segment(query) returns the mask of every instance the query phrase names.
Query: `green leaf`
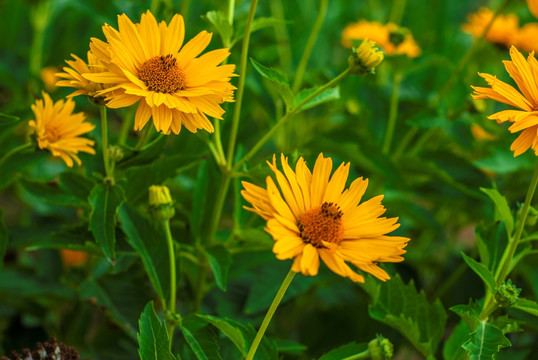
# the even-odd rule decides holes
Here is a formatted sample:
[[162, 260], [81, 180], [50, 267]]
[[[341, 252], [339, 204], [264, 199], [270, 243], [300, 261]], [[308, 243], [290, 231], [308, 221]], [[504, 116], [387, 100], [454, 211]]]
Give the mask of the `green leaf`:
[[200, 360], [217, 360], [221, 359], [217, 335], [213, 327], [207, 326], [205, 321], [197, 317], [195, 313], [182, 319], [181, 330], [186, 341], [196, 356]]
[[18, 178], [17, 173], [29, 165], [36, 162], [43, 161], [49, 156], [48, 152], [44, 151], [38, 151], [31, 153], [18, 153], [12, 156], [5, 161], [0, 165], [0, 189], [2, 189], [10, 184]]
[[24, 189], [34, 196], [50, 204], [62, 206], [80, 206], [81, 200], [70, 194], [65, 193], [59, 186], [57, 182], [46, 182], [30, 180], [24, 178], [20, 178], [20, 183]]
[[208, 161], [204, 161], [200, 166], [197, 175], [196, 183], [194, 191], [193, 202], [190, 223], [191, 232], [196, 239], [202, 235], [202, 224], [207, 211], [212, 211], [208, 203], [208, 190], [209, 178]]
[[538, 316], [538, 303], [535, 302], [527, 299], [521, 298], [520, 297], [512, 307], [526, 312], [531, 314], [535, 316]]
[[67, 171], [60, 174], [59, 181], [60, 188], [66, 192], [85, 202], [87, 202], [89, 196], [95, 184], [92, 180], [84, 176], [71, 171]]
[[212, 316], [208, 315], [204, 315], [196, 314], [199, 318], [203, 319], [221, 331], [225, 336], [229, 338], [241, 353], [244, 356], [246, 356], [246, 349], [245, 351], [247, 345], [239, 324], [232, 320], [228, 319], [222, 319]]
[[372, 318], [388, 325], [399, 331], [404, 336], [426, 357], [433, 357], [444, 332], [447, 315], [441, 303], [438, 298], [433, 304], [429, 303], [423, 291], [419, 293], [416, 290], [412, 279], [406, 286], [397, 273], [392, 279], [384, 283], [378, 285], [379, 291], [375, 295], [372, 303], [369, 307], [369, 313]]
[[21, 121], [20, 117], [15, 116], [3, 113], [0, 112], [0, 128], [5, 127], [16, 125]]
[[491, 324], [500, 329], [501, 329], [502, 333], [504, 334], [523, 331], [523, 329], [519, 326], [522, 322], [511, 318], [507, 315], [503, 315], [495, 318], [491, 320]]
[[72, 250], [83, 251], [97, 255], [102, 255], [102, 250], [95, 243], [93, 235], [88, 229], [88, 223], [82, 223], [84, 224], [68, 225], [63, 226], [62, 230], [53, 232], [46, 238], [26, 245], [26, 250], [51, 249], [68, 249]]
[[151, 300], [146, 306], [139, 319], [139, 332], [137, 336], [139, 345], [139, 354], [141, 360], [173, 360], [175, 359], [173, 355], [170, 351], [170, 341], [166, 323], [160, 321], [154, 309], [153, 302]]
[[142, 149], [138, 150], [127, 148], [122, 149], [124, 154], [123, 159], [117, 163], [117, 167], [123, 169], [130, 167], [135, 166], [145, 165], [150, 163], [161, 155], [165, 148], [165, 146], [169, 137], [165, 135], [159, 134], [156, 139], [142, 147]]
[[461, 347], [469, 339], [469, 335], [472, 331], [469, 327], [466, 322], [462, 320], [454, 329], [452, 333], [446, 342], [443, 348], [443, 356], [444, 360], [465, 360], [467, 357], [467, 351]]
[[158, 264], [166, 264], [166, 270], [170, 267], [167, 251], [162, 250], [167, 248], [166, 241], [160, 232], [158, 232], [152, 224], [126, 203], [120, 206], [118, 213], [122, 229], [127, 236], [126, 240], [137, 252], [140, 256], [147, 274], [154, 289], [161, 300], [165, 302], [168, 297], [169, 289], [165, 292], [161, 280], [168, 280], [162, 276], [169, 272], [159, 273], [158, 268]]
[[[306, 103], [302, 105], [299, 111], [303, 111], [311, 108], [323, 103], [339, 99], [340, 97], [340, 92], [339, 87], [334, 87], [326, 90], [322, 92]], [[305, 89], [301, 91], [295, 96], [294, 101], [294, 107], [298, 106], [299, 104], [309, 96], [318, 90], [320, 87]]]
[[495, 359], [495, 355], [501, 348], [510, 347], [511, 345], [510, 341], [504, 335], [500, 329], [488, 323], [484, 320], [480, 321], [476, 330], [470, 335], [470, 339], [462, 347], [469, 352], [468, 355], [471, 360], [478, 360]]
[[230, 47], [232, 39], [233, 33], [233, 27], [228, 20], [225, 14], [221, 11], [208, 11], [204, 17], [207, 21], [213, 25], [219, 34], [224, 47]]
[[3, 212], [1, 208], [0, 211], [0, 270], [1, 270], [3, 263], [3, 259], [5, 254], [7, 250], [8, 242], [8, 232], [6, 227], [3, 221]]
[[208, 256], [211, 268], [215, 277], [215, 281], [217, 285], [221, 290], [226, 291], [227, 285], [228, 273], [232, 262], [232, 258], [227, 248], [222, 245], [218, 244], [207, 249], [206, 252]]
[[490, 271], [485, 265], [480, 263], [466, 255], [465, 253], [461, 252], [462, 257], [471, 269], [482, 279], [486, 286], [492, 293], [496, 293], [496, 283], [493, 275]]
[[363, 352], [368, 349], [368, 343], [361, 343], [351, 342], [351, 343], [344, 345], [332, 350], [325, 354], [321, 356], [318, 360], [339, 360], [350, 357], [359, 353]]
[[[251, 29], [251, 34], [256, 31], [267, 27], [271, 27], [275, 25], [285, 23], [284, 21], [275, 18], [269, 17], [258, 17], [260, 18], [255, 18], [252, 24]], [[231, 46], [232, 46], [243, 38], [245, 31], [246, 24], [243, 20], [243, 22], [239, 23], [235, 32], [233, 40]]]
[[288, 109], [292, 107], [294, 100], [294, 96], [289, 85], [286, 75], [279, 70], [275, 69], [269, 68], [261, 64], [252, 58], [250, 58], [251, 62], [258, 73], [270, 81], [277, 89], [279, 93], [282, 97]]
[[496, 189], [492, 189], [480, 188], [480, 190], [486, 194], [494, 203], [500, 219], [505, 223], [508, 237], [510, 238], [514, 228], [514, 219], [511, 212], [507, 202], [506, 198], [499, 193]]
[[470, 330], [476, 329], [480, 320], [479, 317], [481, 311], [477, 303], [470, 300], [468, 305], [462, 304], [453, 306], [449, 309], [454, 312], [460, 316], [462, 320], [466, 322]]
[[103, 184], [97, 184], [92, 190], [88, 199], [92, 209], [90, 220], [89, 228], [98, 243], [102, 249], [104, 254], [112, 264], [115, 258], [115, 237], [116, 215], [119, 207], [125, 199], [123, 189], [117, 185], [113, 186], [107, 186]]
[[475, 235], [477, 240], [477, 244], [481, 260], [481, 263], [485, 264], [491, 272], [494, 272], [502, 257], [503, 251], [506, 247], [508, 243], [508, 237], [505, 230], [505, 224], [501, 222], [496, 222], [491, 224], [479, 224], [475, 230]]

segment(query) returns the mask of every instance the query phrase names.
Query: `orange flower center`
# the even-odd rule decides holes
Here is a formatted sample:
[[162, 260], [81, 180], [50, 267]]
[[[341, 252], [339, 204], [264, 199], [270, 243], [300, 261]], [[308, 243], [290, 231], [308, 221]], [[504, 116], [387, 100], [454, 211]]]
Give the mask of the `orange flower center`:
[[317, 248], [324, 248], [322, 241], [339, 244], [342, 241], [343, 235], [342, 217], [343, 213], [340, 209], [339, 206], [331, 202], [330, 203], [324, 202], [322, 205], [309, 210], [303, 213], [300, 218], [298, 224], [300, 235], [304, 243], [312, 245]]
[[176, 58], [170, 54], [165, 56], [156, 56], [146, 61], [140, 66], [138, 75], [139, 79], [143, 81], [149, 91], [153, 91], [161, 93], [172, 93], [184, 89], [184, 75], [181, 68], [176, 64]]

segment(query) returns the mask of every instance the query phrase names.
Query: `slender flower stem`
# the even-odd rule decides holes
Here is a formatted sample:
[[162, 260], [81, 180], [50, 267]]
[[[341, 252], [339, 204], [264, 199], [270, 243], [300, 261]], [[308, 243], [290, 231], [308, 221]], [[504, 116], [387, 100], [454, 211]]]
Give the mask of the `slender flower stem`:
[[264, 334], [273, 316], [285, 293], [296, 273], [291, 270], [288, 273], [276, 295], [269, 309], [266, 314], [261, 326], [257, 333], [255, 338], [251, 346], [247, 355], [246, 360], [252, 360]]
[[135, 151], [139, 151], [145, 144], [151, 131], [151, 126], [147, 125], [146, 125], [146, 127], [143, 131], [135, 147]]
[[[173, 241], [170, 229], [169, 220], [167, 219], [162, 222], [162, 226], [165, 232], [166, 237], [169, 256], [170, 270], [170, 298], [168, 306], [168, 311], [175, 315], [176, 303], [176, 265], [175, 252], [174, 248]], [[168, 332], [171, 340], [170, 343], [170, 347], [172, 344], [172, 342], [175, 325], [174, 321], [170, 321], [168, 325]]]
[[235, 8], [235, 0], [228, 0], [228, 13], [227, 11], [228, 19], [228, 23], [231, 25], [233, 25], [234, 14]]
[[230, 183], [231, 177], [231, 172], [223, 172], [222, 177], [218, 191], [216, 197], [213, 215], [210, 224], [208, 241], [212, 242], [216, 233], [220, 220], [226, 197]]
[[303, 105], [304, 105], [324, 91], [334, 86], [344, 78], [351, 73], [351, 68], [347, 68], [346, 70], [313, 93], [307, 97], [302, 101], [291, 109], [281, 118], [278, 121], [251, 149], [243, 158], [236, 163], [232, 169], [232, 171], [237, 171], [243, 164], [246, 161], [256, 154], [257, 151], [271, 138], [278, 128], [279, 128], [291, 117], [301, 109]]
[[230, 137], [228, 145], [227, 158], [227, 165], [230, 169], [233, 160], [240, 116], [245, 83], [248, 53], [251, 29], [257, 6], [258, 0], [251, 0], [250, 8], [248, 16], [243, 40], [239, 71], [239, 81], [237, 89], [237, 93], [232, 121]]
[[226, 168], [226, 159], [223, 148], [221, 138], [220, 124], [220, 120], [216, 120], [214, 128], [215, 128], [214, 137], [214, 145], [216, 156], [217, 158], [218, 156], [217, 162], [221, 167]]
[[0, 166], [2, 166], [4, 162], [17, 153], [23, 151], [32, 147], [32, 143], [30, 142], [28, 142], [12, 149], [5, 154], [1, 159], [0, 157]]
[[393, 86], [391, 98], [390, 103], [389, 118], [382, 149], [382, 153], [386, 155], [390, 152], [391, 144], [395, 128], [397, 118], [398, 114], [398, 110], [400, 87], [403, 76], [400, 72], [395, 72], [393, 78]]
[[106, 106], [103, 105], [99, 106], [101, 120], [102, 144], [103, 159], [105, 170], [106, 178], [113, 180], [113, 175], [111, 171], [108, 150], [108, 130], [107, 115], [107, 111]]
[[507, 248], [503, 254], [498, 268], [495, 274], [495, 278], [498, 286], [504, 281], [509, 272], [511, 262], [513, 258], [522, 235], [531, 202], [538, 183], [538, 163], [537, 163], [527, 192], [516, 231], [514, 237], [510, 241]]
[[314, 46], [320, 31], [321, 27], [326, 16], [328, 4], [328, 0], [321, 0], [319, 9], [313, 26], [304, 49], [303, 53], [298, 66], [296, 70], [296, 74], [293, 82], [292, 91], [296, 94], [301, 86], [304, 74], [310, 57]]
[[355, 360], [370, 359], [370, 351], [368, 350], [366, 350], [362, 352], [345, 358], [342, 360]]
[[275, 29], [276, 41], [278, 45], [278, 49], [280, 61], [280, 63], [283, 69], [288, 69], [288, 68], [292, 61], [292, 58], [289, 37], [287, 30], [282, 2], [282, 0], [274, 0], [269, 2], [271, 9], [271, 13], [273, 18], [277, 19], [278, 23], [276, 23], [274, 29]]

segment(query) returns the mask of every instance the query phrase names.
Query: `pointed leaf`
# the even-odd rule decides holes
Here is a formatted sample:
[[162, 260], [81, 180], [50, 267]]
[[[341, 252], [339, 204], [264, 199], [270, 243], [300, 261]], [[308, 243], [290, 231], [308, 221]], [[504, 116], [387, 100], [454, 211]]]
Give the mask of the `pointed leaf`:
[[146, 306], [139, 319], [139, 332], [137, 336], [139, 344], [139, 354], [141, 360], [174, 360], [174, 356], [170, 351], [170, 341], [167, 329], [166, 322], [161, 322], [157, 316], [153, 306], [153, 302], [151, 300]]
[[449, 309], [459, 315], [462, 320], [466, 322], [470, 330], [476, 329], [480, 321], [479, 317], [481, 309], [479, 307], [477, 303], [470, 300], [468, 305], [462, 304], [453, 306]]
[[195, 315], [189, 315], [182, 320], [181, 330], [186, 341], [196, 356], [200, 360], [217, 360], [221, 359], [217, 335], [213, 327], [207, 326], [205, 321], [199, 318]]
[[225, 14], [221, 11], [210, 11], [206, 13], [204, 18], [213, 25], [219, 34], [222, 42], [225, 47], [231, 47], [231, 41], [233, 34], [233, 27], [228, 20]]
[[368, 349], [368, 343], [361, 343], [351, 342], [351, 343], [344, 345], [334, 349], [323, 355], [318, 360], [339, 360], [344, 359], [363, 352]]
[[59, 181], [60, 188], [65, 192], [74, 196], [77, 198], [86, 202], [95, 184], [92, 180], [84, 176], [71, 171], [67, 171], [60, 174]]
[[465, 261], [474, 272], [482, 279], [486, 286], [492, 293], [496, 293], [496, 285], [495, 280], [493, 275], [486, 266], [469, 257], [465, 253], [461, 252], [461, 254]]
[[519, 298], [516, 303], [511, 307], [513, 307], [531, 314], [535, 316], [538, 316], [538, 303], [535, 302], [527, 299], [521, 298]]
[[24, 189], [32, 195], [37, 197], [41, 200], [53, 205], [68, 206], [80, 206], [81, 200], [72, 195], [65, 192], [59, 187], [57, 182], [45, 182], [32, 180], [21, 178], [20, 183]]
[[124, 200], [124, 192], [122, 188], [118, 186], [106, 186], [103, 184], [97, 184], [92, 190], [88, 199], [92, 209], [90, 220], [89, 229], [93, 234], [97, 242], [101, 247], [105, 255], [109, 261], [113, 262], [115, 258], [115, 236], [116, 216], [118, 208]]
[[486, 194], [494, 203], [500, 219], [505, 223], [508, 237], [511, 237], [512, 232], [514, 228], [514, 219], [511, 212], [507, 202], [506, 198], [499, 193], [496, 189], [492, 189], [480, 188], [480, 190]]
[[209, 260], [211, 268], [215, 277], [215, 281], [217, 285], [221, 290], [226, 291], [228, 275], [228, 272], [232, 262], [232, 258], [227, 248], [222, 245], [215, 245], [206, 250]]
[[[302, 105], [299, 111], [303, 111], [316, 106], [323, 103], [339, 99], [340, 95], [339, 87], [335, 87], [326, 90], [322, 92], [306, 103]], [[319, 87], [314, 88], [305, 89], [300, 92], [295, 96], [294, 101], [294, 107], [298, 106], [301, 102], [319, 89]]]
[[443, 356], [444, 360], [465, 360], [467, 357], [467, 351], [461, 347], [469, 339], [469, 335], [472, 331], [469, 327], [466, 322], [462, 320], [454, 329], [452, 333], [448, 339], [445, 343], [443, 349]]
[[503, 251], [506, 247], [508, 243], [508, 237], [505, 224], [499, 221], [489, 224], [480, 223], [476, 228], [475, 233], [476, 239], [482, 265], [483, 263], [493, 273], [502, 259]]
[[484, 320], [480, 321], [476, 330], [470, 335], [470, 339], [462, 347], [470, 353], [468, 355], [471, 360], [479, 360], [494, 359], [496, 355], [501, 348], [510, 347], [511, 345], [510, 341], [504, 335], [500, 329], [488, 323]]
[[369, 313], [372, 318], [388, 325], [399, 331], [404, 336], [426, 357], [432, 357], [436, 352], [439, 343], [443, 335], [447, 316], [445, 311], [441, 303], [438, 298], [433, 304], [429, 303], [423, 291], [419, 293], [416, 290], [412, 279], [406, 286], [398, 274], [385, 283], [378, 284], [379, 290], [373, 299], [372, 303], [369, 307]]
[[244, 357], [246, 354], [245, 349], [247, 345], [245, 339], [241, 330], [239, 326], [235, 321], [228, 319], [220, 319], [216, 317], [208, 315], [198, 315], [197, 316], [203, 319], [218, 329], [227, 337], [231, 340]]
[[289, 85], [286, 75], [279, 70], [269, 68], [263, 65], [252, 58], [250, 58], [251, 62], [258, 73], [267, 79], [278, 89], [279, 93], [282, 97], [288, 109], [293, 106], [294, 96]]

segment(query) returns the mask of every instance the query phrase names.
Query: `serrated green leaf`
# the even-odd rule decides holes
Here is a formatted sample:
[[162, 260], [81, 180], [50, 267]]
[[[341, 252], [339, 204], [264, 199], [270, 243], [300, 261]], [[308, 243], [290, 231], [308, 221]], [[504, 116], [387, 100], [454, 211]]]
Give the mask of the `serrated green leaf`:
[[512, 307], [513, 307], [531, 314], [535, 316], [538, 316], [538, 303], [535, 302], [527, 299], [522, 298], [518, 298], [516, 302]]
[[467, 351], [461, 347], [469, 339], [469, 335], [472, 331], [469, 327], [466, 322], [462, 320], [454, 329], [447, 341], [445, 343], [443, 349], [443, 356], [444, 360], [465, 360], [467, 357]]
[[289, 109], [293, 106], [294, 96], [289, 85], [286, 75], [279, 70], [273, 69], [265, 66], [260, 63], [252, 58], [250, 58], [251, 62], [258, 73], [270, 81], [277, 89], [279, 93], [282, 97], [285, 103], [287, 108]]
[[190, 348], [191, 348], [196, 356], [200, 360], [218, 360], [222, 359], [219, 348], [217, 335], [212, 327], [207, 326], [205, 321], [199, 318], [194, 314], [183, 318], [181, 325], [181, 331]]
[[210, 11], [205, 14], [205, 19], [213, 25], [219, 34], [222, 42], [225, 47], [230, 47], [232, 39], [233, 33], [233, 27], [228, 20], [228, 19], [224, 13], [220, 11]]
[[0, 270], [1, 270], [3, 263], [3, 259], [5, 254], [7, 250], [8, 242], [8, 232], [3, 220], [3, 212], [1, 208], [0, 210]]
[[209, 248], [206, 250], [209, 260], [210, 266], [212, 270], [215, 277], [215, 281], [217, 285], [221, 290], [226, 291], [227, 285], [228, 273], [232, 262], [232, 258], [227, 248], [222, 245], [218, 244]]
[[231, 340], [244, 357], [246, 353], [245, 349], [247, 345], [245, 339], [241, 330], [241, 325], [234, 321], [229, 319], [222, 319], [212, 316], [208, 315], [204, 315], [196, 314], [199, 318], [203, 319], [218, 329], [227, 337]]
[[159, 274], [158, 268], [158, 264], [166, 264], [167, 270], [170, 267], [167, 252], [162, 250], [166, 248], [166, 241], [163, 237], [147, 219], [142, 216], [134, 209], [125, 203], [120, 206], [118, 213], [122, 229], [127, 236], [126, 240], [137, 252], [140, 256], [147, 274], [154, 289], [160, 299], [165, 303], [168, 297], [169, 289], [165, 291], [161, 281], [169, 280], [164, 277], [168, 272]]
[[344, 345], [332, 350], [325, 354], [321, 356], [318, 360], [340, 360], [346, 358], [351, 357], [364, 351], [368, 349], [368, 343], [361, 343], [351, 342], [351, 343]]
[[500, 329], [501, 329], [502, 333], [504, 334], [523, 331], [523, 330], [520, 326], [523, 322], [511, 318], [507, 315], [503, 315], [495, 318], [492, 320], [490, 320], [490, 323]]
[[511, 212], [507, 202], [506, 198], [499, 193], [496, 189], [492, 189], [480, 188], [480, 190], [486, 194], [494, 203], [500, 219], [505, 223], [508, 237], [510, 238], [514, 227], [514, 219]]
[[477, 328], [479, 321], [480, 309], [478, 306], [478, 304], [470, 300], [468, 305], [463, 304], [457, 305], [450, 307], [450, 310], [454, 312], [461, 317], [462, 320], [466, 322], [468, 326], [471, 331]]
[[67, 171], [60, 174], [59, 181], [60, 188], [62, 188], [65, 192], [70, 194], [83, 201], [86, 202], [95, 184], [92, 180], [84, 176], [71, 171]]
[[103, 184], [97, 184], [92, 190], [88, 199], [92, 209], [90, 217], [89, 229], [93, 234], [97, 242], [102, 249], [104, 254], [111, 263], [115, 258], [115, 239], [116, 216], [119, 207], [123, 202], [125, 198], [123, 189], [119, 185], [111, 186], [107, 186]]
[[[322, 92], [306, 103], [302, 105], [299, 111], [303, 111], [311, 108], [323, 103], [339, 99], [340, 95], [339, 86], [332, 88], [328, 89]], [[318, 90], [320, 87], [305, 89], [301, 91], [295, 96], [294, 101], [294, 107], [298, 106], [304, 100]]]
[[426, 357], [432, 357], [435, 353], [439, 343], [443, 335], [447, 316], [445, 311], [441, 303], [438, 298], [433, 304], [429, 303], [424, 293], [416, 291], [413, 280], [411, 280], [406, 286], [398, 274], [385, 283], [379, 284], [379, 291], [374, 298], [368, 310], [371, 317], [388, 325], [399, 331], [403, 335]]
[[511, 345], [510, 341], [504, 335], [500, 329], [488, 323], [484, 320], [480, 321], [476, 330], [470, 335], [470, 339], [464, 344], [462, 345], [464, 349], [468, 351], [469, 360], [487, 360], [494, 359], [496, 354], [501, 348], [510, 347]]
[[139, 319], [139, 332], [137, 335], [139, 346], [139, 354], [141, 360], [174, 360], [174, 356], [170, 351], [170, 341], [166, 323], [160, 321], [154, 309], [152, 300], [146, 306]]
[[461, 252], [461, 254], [464, 260], [471, 269], [482, 279], [486, 286], [492, 293], [496, 293], [496, 283], [493, 275], [485, 265], [480, 263], [466, 255], [465, 253]]

